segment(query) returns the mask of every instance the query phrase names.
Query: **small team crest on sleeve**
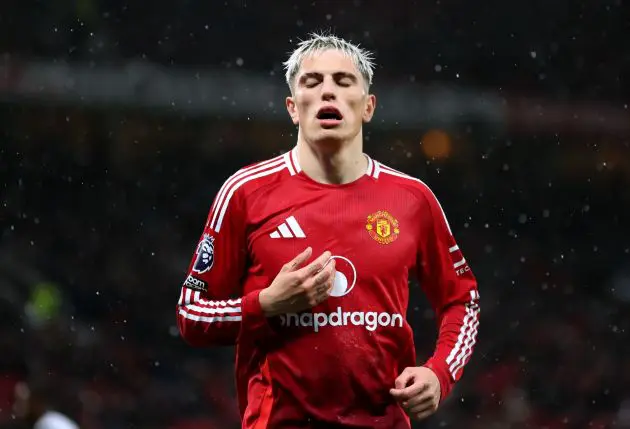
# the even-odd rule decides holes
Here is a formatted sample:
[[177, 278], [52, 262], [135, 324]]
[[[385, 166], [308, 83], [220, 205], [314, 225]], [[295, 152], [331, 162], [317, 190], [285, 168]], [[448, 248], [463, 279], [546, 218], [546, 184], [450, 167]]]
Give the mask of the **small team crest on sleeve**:
[[400, 233], [398, 220], [386, 211], [379, 211], [369, 215], [367, 218], [366, 228], [371, 238], [381, 244], [389, 244], [395, 241]]
[[199, 274], [202, 274], [208, 271], [212, 268], [214, 261], [214, 237], [212, 237], [208, 234], [204, 234], [204, 235], [197, 247], [196, 254], [196, 258], [192, 268], [192, 271]]

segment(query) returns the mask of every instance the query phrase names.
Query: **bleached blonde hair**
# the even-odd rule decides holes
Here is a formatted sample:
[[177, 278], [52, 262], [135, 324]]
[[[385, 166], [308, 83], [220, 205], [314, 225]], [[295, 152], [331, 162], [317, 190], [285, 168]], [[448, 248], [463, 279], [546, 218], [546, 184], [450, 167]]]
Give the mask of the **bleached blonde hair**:
[[364, 80], [367, 90], [372, 85], [375, 65], [374, 61], [374, 57], [372, 53], [360, 47], [359, 44], [355, 44], [334, 35], [321, 32], [323, 33], [310, 33], [310, 38], [299, 42], [296, 49], [292, 52], [287, 60], [283, 64], [286, 72], [285, 77], [289, 87], [293, 92], [293, 85], [304, 58], [316, 53], [328, 50], [338, 50], [350, 57], [361, 74]]

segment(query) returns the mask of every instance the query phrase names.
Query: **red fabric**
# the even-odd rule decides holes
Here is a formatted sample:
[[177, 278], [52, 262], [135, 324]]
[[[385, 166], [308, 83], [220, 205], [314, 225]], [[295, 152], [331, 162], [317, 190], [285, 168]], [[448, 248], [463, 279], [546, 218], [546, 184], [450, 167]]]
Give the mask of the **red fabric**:
[[16, 384], [22, 379], [12, 374], [0, 374], [0, 421], [8, 420], [11, 416], [13, 408], [15, 389]]
[[[474, 348], [478, 323], [478, 293], [475, 279], [453, 237], [441, 206], [427, 185], [370, 160], [367, 173], [353, 183], [337, 186], [316, 183], [301, 171], [293, 151], [272, 160], [247, 167], [227, 180], [215, 199], [198, 246], [190, 264], [177, 309], [178, 323], [182, 337], [191, 344], [200, 346], [237, 344], [236, 378], [243, 428], [300, 427], [301, 423], [329, 427], [409, 428], [408, 418], [388, 393], [395, 379], [406, 366], [417, 365], [412, 330], [405, 319], [409, 295], [409, 275], [416, 275], [437, 315], [439, 335], [434, 355], [425, 363], [438, 375], [444, 399], [461, 376]], [[310, 311], [267, 319], [260, 308], [258, 293], [270, 284], [284, 264], [308, 247], [312, 246], [314, 259], [327, 249], [335, 256], [339, 282], [334, 295]]]

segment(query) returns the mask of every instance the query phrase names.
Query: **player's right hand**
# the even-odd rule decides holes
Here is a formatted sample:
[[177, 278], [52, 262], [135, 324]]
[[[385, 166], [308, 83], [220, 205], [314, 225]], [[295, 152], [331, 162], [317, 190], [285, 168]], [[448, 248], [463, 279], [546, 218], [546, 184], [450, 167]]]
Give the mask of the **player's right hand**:
[[284, 265], [270, 286], [260, 292], [259, 299], [263, 312], [269, 317], [287, 313], [299, 312], [315, 306], [319, 304], [329, 297], [333, 287], [335, 274], [335, 261], [330, 259], [332, 254], [327, 250], [308, 265], [303, 266], [312, 254], [312, 250], [309, 246], [292, 260]]

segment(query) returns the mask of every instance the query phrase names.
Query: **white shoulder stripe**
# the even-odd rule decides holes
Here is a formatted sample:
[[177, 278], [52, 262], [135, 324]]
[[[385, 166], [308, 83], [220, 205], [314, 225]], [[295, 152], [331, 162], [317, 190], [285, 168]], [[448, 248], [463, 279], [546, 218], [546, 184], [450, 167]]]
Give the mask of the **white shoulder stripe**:
[[291, 175], [295, 175], [296, 174], [292, 164], [291, 157], [291, 152], [288, 152], [284, 154], [284, 160]]
[[235, 184], [240, 182], [244, 178], [255, 176], [261, 171], [267, 170], [271, 168], [280, 166], [282, 170], [286, 166], [282, 157], [278, 157], [278, 158], [270, 162], [255, 166], [246, 170], [242, 170], [231, 177], [224, 184], [216, 198], [216, 205], [212, 211], [212, 216], [210, 224], [211, 228], [218, 232], [218, 230], [214, 227], [218, 222], [218, 218], [225, 210], [232, 194]]
[[[254, 174], [249, 174], [241, 177], [239, 181], [234, 184], [229, 191], [220, 209], [220, 213], [218, 210], [214, 215], [219, 214], [215, 225], [214, 220], [214, 216], [210, 227], [216, 232], [219, 232], [225, 215], [230, 201], [235, 191], [241, 186], [249, 181], [273, 174], [287, 168], [287, 166], [283, 161], [280, 165], [270, 169], [261, 171]], [[266, 168], [272, 167], [271, 165], [263, 167]]]
[[379, 162], [381, 170], [384, 171], [392, 173], [397, 173], [403, 177], [407, 177], [411, 179], [414, 179], [421, 182], [420, 179], [417, 179], [411, 176], [393, 168], [383, 164], [381, 164]]
[[299, 163], [297, 151], [297, 146], [290, 152], [291, 154], [291, 159], [293, 162], [293, 166], [295, 167], [296, 173], [300, 173], [302, 170]]
[[222, 201], [228, 188], [234, 180], [238, 180], [238, 177], [248, 173], [255, 169], [274, 163], [281, 159], [282, 155], [273, 158], [269, 160], [264, 161], [239, 170], [227, 179], [222, 186], [217, 194], [217, 195], [211, 208], [211, 213], [215, 213], [214, 212]]
[[369, 176], [373, 176], [374, 172], [374, 163], [372, 159], [368, 156], [366, 156], [368, 163], [368, 165], [366, 173]]
[[445, 213], [439, 201], [431, 189], [426, 183], [419, 179], [406, 174], [383, 165], [377, 162], [377, 166], [380, 167], [378, 172], [381, 172], [398, 177], [404, 178], [413, 181], [417, 182], [424, 186], [431, 194], [433, 196], [439, 207], [449, 232], [452, 236], [451, 228]]
[[373, 177], [376, 179], [378, 179], [380, 172], [381, 167], [379, 166], [381, 165], [378, 161], [374, 161], [374, 168]]

